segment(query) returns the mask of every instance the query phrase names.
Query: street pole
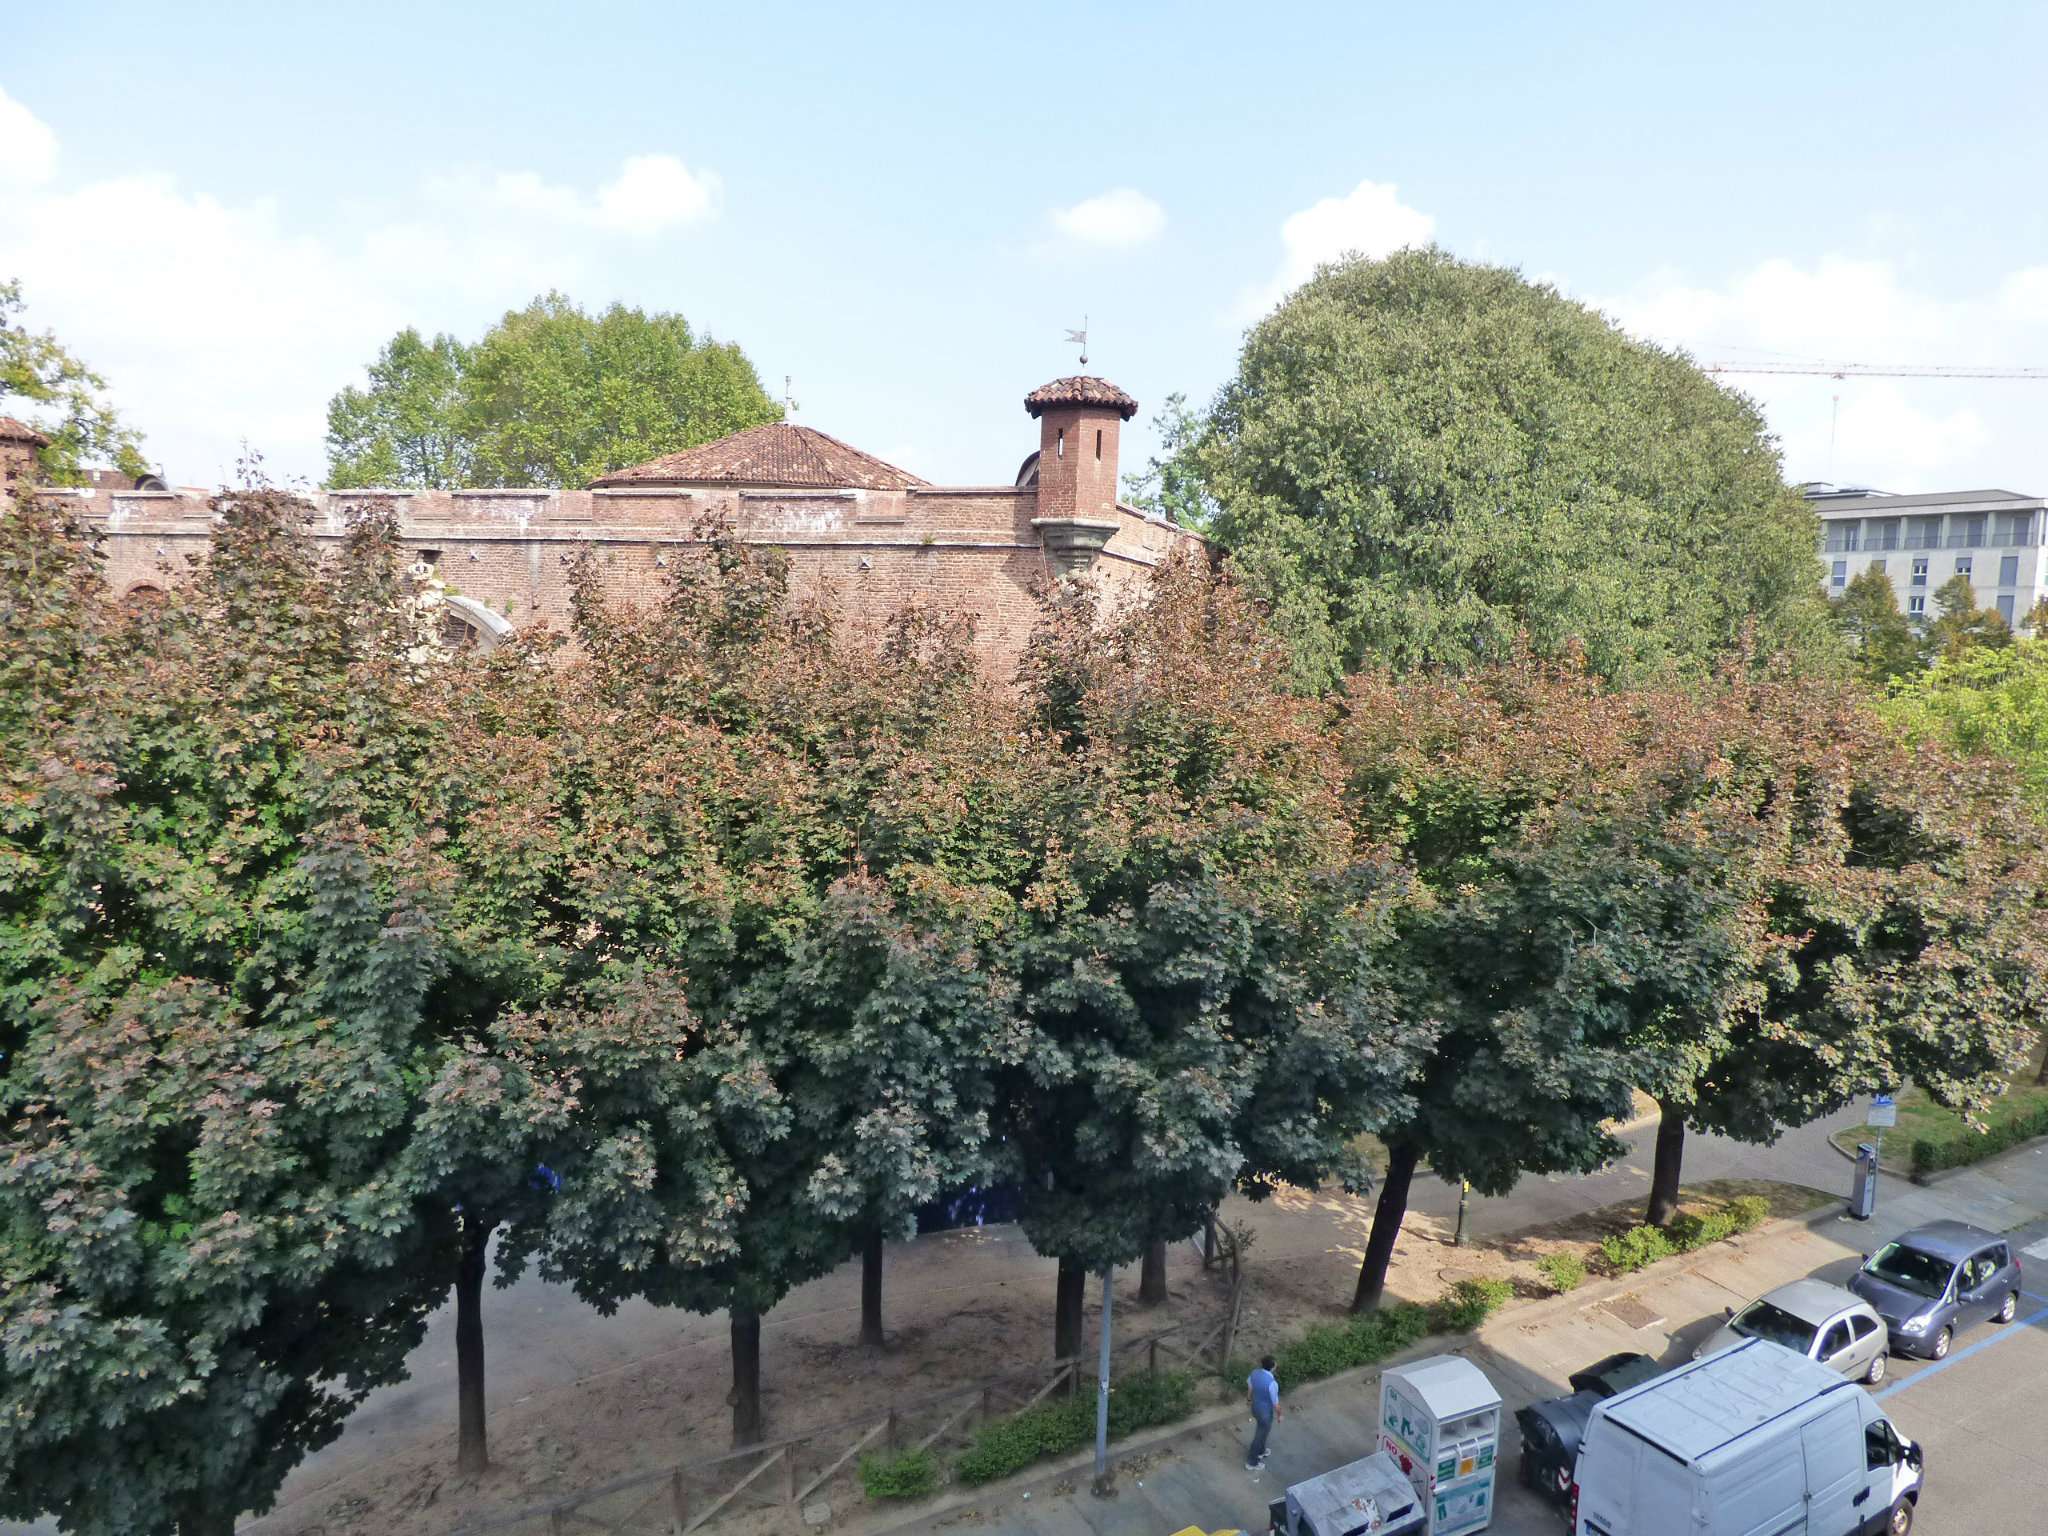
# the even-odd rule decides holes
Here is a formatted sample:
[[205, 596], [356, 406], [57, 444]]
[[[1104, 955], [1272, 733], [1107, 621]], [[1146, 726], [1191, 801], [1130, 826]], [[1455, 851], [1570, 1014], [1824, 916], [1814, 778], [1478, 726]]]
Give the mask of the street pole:
[[1465, 1242], [1470, 1185], [1468, 1180], [1461, 1180], [1454, 1239], [1454, 1246], [1463, 1246]]
[[1111, 1362], [1112, 1282], [1113, 1268], [1106, 1265], [1102, 1272], [1102, 1312], [1101, 1317], [1096, 1428], [1095, 1474], [1092, 1492], [1098, 1497], [1110, 1497], [1115, 1491], [1111, 1482], [1106, 1454]]

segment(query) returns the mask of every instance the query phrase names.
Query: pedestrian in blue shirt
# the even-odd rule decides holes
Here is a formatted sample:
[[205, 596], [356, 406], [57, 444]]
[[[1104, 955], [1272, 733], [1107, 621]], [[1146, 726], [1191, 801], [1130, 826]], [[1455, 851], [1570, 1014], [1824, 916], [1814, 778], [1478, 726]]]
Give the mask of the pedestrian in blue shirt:
[[1275, 1358], [1268, 1354], [1261, 1359], [1258, 1367], [1248, 1377], [1249, 1405], [1256, 1429], [1245, 1462], [1246, 1470], [1255, 1472], [1263, 1469], [1267, 1458], [1267, 1442], [1274, 1420], [1279, 1414], [1279, 1387], [1274, 1373]]

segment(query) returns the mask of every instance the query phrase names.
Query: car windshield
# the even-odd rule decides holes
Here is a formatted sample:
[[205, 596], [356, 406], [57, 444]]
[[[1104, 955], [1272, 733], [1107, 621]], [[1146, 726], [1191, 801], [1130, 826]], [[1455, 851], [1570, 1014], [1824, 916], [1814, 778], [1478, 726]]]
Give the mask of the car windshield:
[[1767, 1300], [1758, 1300], [1736, 1315], [1729, 1325], [1738, 1334], [1779, 1344], [1803, 1354], [1807, 1352], [1813, 1337], [1813, 1325], [1796, 1317]]
[[1952, 1268], [1951, 1263], [1897, 1242], [1891, 1242], [1877, 1252], [1865, 1265], [1865, 1272], [1907, 1291], [1929, 1298], [1941, 1297], [1947, 1286]]

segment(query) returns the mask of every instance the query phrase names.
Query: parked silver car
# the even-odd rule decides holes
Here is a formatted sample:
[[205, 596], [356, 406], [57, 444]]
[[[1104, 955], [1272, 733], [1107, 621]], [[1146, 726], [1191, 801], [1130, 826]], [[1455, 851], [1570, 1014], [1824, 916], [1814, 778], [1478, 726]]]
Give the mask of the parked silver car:
[[1956, 1331], [1987, 1318], [2009, 1323], [2016, 1313], [2022, 1284], [2019, 1258], [2005, 1238], [1960, 1221], [1942, 1221], [1913, 1229], [1868, 1257], [1849, 1288], [1870, 1303], [1886, 1323], [1892, 1351], [1939, 1360], [1947, 1355]]
[[1874, 1307], [1842, 1287], [1808, 1278], [1779, 1287], [1735, 1313], [1693, 1353], [1695, 1360], [1739, 1344], [1752, 1337], [1785, 1346], [1842, 1374], [1874, 1385], [1884, 1379], [1888, 1362], [1887, 1329]]

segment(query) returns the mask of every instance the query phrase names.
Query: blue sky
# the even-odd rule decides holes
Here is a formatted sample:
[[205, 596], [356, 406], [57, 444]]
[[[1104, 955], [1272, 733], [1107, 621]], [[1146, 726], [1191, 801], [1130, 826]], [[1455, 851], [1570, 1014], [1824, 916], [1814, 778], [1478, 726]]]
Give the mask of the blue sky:
[[[773, 390], [790, 374], [803, 420], [944, 482], [1006, 481], [1034, 440], [1022, 393], [1077, 366], [1061, 332], [1090, 316], [1092, 367], [1141, 398], [1140, 426], [1171, 389], [1204, 400], [1230, 371], [1244, 325], [1321, 258], [1426, 239], [1554, 281], [1641, 332], [1713, 358], [2048, 365], [2048, 140], [2024, 105], [2048, 37], [2043, 6], [1714, 7], [1668, 18], [1656, 7], [1113, 6], [99, 5], [42, 6], [9, 21], [0, 77], [0, 273], [24, 280], [31, 324], [53, 328], [102, 370], [174, 480], [218, 482], [246, 437], [279, 475], [320, 476], [325, 402], [404, 323], [471, 336], [543, 288], [673, 310], [747, 349]], [[1785, 440], [1789, 474], [1909, 490], [1989, 483], [2048, 492], [2048, 383], [1743, 378]], [[1126, 442], [1126, 468], [1150, 449], [1143, 430]]]

